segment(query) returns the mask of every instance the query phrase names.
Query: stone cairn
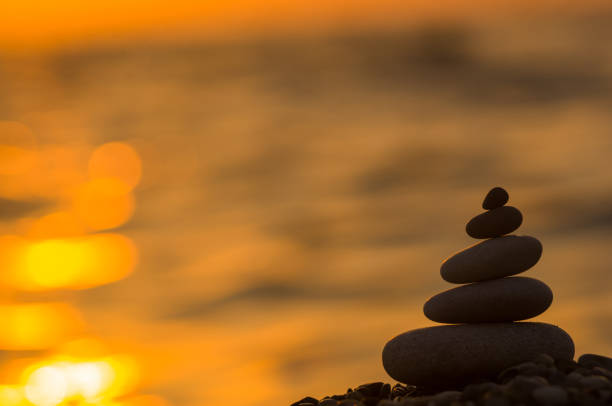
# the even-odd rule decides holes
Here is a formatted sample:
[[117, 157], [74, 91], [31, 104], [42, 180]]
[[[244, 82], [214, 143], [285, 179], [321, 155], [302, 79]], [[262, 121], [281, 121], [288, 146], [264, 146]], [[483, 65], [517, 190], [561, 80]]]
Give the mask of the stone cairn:
[[518, 229], [522, 223], [522, 214], [518, 209], [505, 205], [509, 197], [504, 189], [496, 186], [486, 195], [482, 207], [487, 210], [470, 220], [466, 227], [467, 234], [474, 238], [484, 240], [448, 258], [441, 266], [441, 277], [448, 282], [463, 285], [435, 295], [424, 304], [424, 313], [432, 321], [451, 324], [413, 330], [399, 335], [388, 342], [383, 351], [383, 365], [388, 374], [397, 381], [430, 389], [458, 388], [479, 379], [490, 379], [508, 367], [531, 359], [544, 352], [557, 359], [573, 360], [574, 344], [567, 333], [554, 325], [536, 322], [516, 322], [534, 317], [544, 312], [551, 305], [553, 294], [549, 287], [541, 281], [532, 278], [511, 276], [524, 272], [536, 264], [541, 257], [542, 245], [537, 239], [529, 236], [506, 235]]

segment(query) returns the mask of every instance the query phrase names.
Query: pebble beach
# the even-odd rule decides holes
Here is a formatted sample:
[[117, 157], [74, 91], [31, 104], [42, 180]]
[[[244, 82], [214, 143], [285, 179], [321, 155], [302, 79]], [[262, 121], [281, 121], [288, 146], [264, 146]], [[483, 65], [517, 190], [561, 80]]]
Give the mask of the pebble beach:
[[345, 394], [326, 396], [320, 399], [305, 397], [290, 406], [510, 406], [514, 405], [537, 406], [604, 406], [612, 404], [612, 358], [593, 354], [584, 354], [575, 361], [563, 359], [554, 359], [546, 354], [540, 354], [532, 360], [505, 369], [493, 380], [480, 381], [468, 384], [462, 388], [428, 392], [418, 386], [377, 382], [361, 385], [355, 388], [349, 388]]

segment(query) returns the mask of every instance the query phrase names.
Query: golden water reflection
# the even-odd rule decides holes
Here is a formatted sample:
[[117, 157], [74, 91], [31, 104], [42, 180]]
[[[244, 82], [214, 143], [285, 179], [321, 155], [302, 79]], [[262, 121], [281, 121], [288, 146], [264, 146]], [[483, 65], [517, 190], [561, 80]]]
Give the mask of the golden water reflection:
[[4, 272], [3, 282], [16, 289], [31, 291], [55, 289], [85, 289], [119, 280], [127, 276], [133, 269], [137, 262], [136, 248], [129, 238], [118, 234], [94, 234], [86, 236], [57, 239], [28, 240], [17, 236], [5, 236], [0, 238], [2, 264]]
[[[611, 100], [612, 48], [597, 39], [611, 37], [610, 13], [594, 19], [565, 19], [557, 14], [539, 19], [443, 23], [395, 32], [349, 33], [328, 38], [281, 38], [235, 43], [193, 43], [174, 46], [137, 42], [47, 55], [36, 60], [5, 59], [0, 84], [8, 96], [0, 102], [0, 112], [14, 121], [0, 123], [0, 262], [1, 304], [22, 320], [47, 317], [59, 326], [52, 340], [42, 340], [36, 330], [24, 329], [20, 340], [5, 332], [0, 375], [6, 398], [25, 397], [28, 367], [52, 367], [64, 371], [55, 362], [95, 364], [124, 353], [139, 366], [138, 383], [123, 396], [92, 401], [106, 405], [255, 406], [288, 404], [307, 395], [322, 396], [345, 391], [347, 386], [388, 379], [379, 359], [383, 344], [395, 333], [432, 324], [422, 315], [422, 305], [431, 295], [451, 287], [439, 277], [439, 263], [450, 254], [473, 243], [464, 231], [467, 220], [479, 212], [483, 194], [494, 184], [508, 188], [512, 204], [525, 214], [520, 232], [540, 239], [545, 247], [541, 262], [527, 274], [546, 282], [556, 294], [551, 308], [536, 320], [558, 324], [574, 337], [577, 352], [611, 353], [610, 245], [612, 241]], [[95, 337], [104, 345], [94, 351], [67, 341]], [[19, 306], [35, 306], [36, 312], [22, 314]]]
[[[47, 209], [35, 210], [36, 216], [17, 217], [6, 235], [0, 235], [0, 283], [9, 294], [0, 306], [0, 318], [5, 326], [0, 333], [0, 349], [10, 352], [21, 351], [40, 352], [40, 358], [16, 358], [2, 367], [3, 384], [0, 388], [0, 405], [5, 406], [19, 405], [52, 406], [63, 404], [111, 406], [146, 405], [165, 405], [163, 399], [152, 395], [139, 395], [136, 390], [140, 379], [138, 363], [133, 357], [111, 352], [96, 340], [75, 339], [86, 332], [93, 320], [86, 320], [76, 307], [68, 302], [36, 301], [36, 293], [90, 289], [121, 280], [133, 272], [138, 260], [137, 249], [131, 239], [117, 232], [98, 232], [116, 228], [126, 223], [134, 214], [135, 204], [132, 190], [141, 180], [141, 163], [139, 155], [129, 144], [114, 142], [93, 146], [78, 145], [72, 148], [53, 145], [39, 145], [32, 132], [23, 124], [16, 122], [0, 122], [0, 198], [41, 198], [52, 202]], [[18, 292], [31, 292], [29, 302], [20, 302], [17, 297]]]
[[28, 303], [24, 304], [8, 304], [0, 305], [0, 318], [3, 322], [3, 328], [0, 332], [0, 349], [12, 351], [33, 350], [46, 349], [61, 344], [65, 339], [82, 331], [84, 324], [80, 313], [69, 305], [61, 303]]

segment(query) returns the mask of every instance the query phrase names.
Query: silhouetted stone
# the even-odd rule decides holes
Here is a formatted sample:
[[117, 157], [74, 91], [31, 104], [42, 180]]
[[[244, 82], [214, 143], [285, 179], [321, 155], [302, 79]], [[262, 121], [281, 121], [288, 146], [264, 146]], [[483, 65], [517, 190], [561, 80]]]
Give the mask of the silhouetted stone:
[[547, 354], [543, 353], [534, 358], [533, 362], [538, 365], [540, 365], [548, 367], [554, 367], [555, 363], [554, 362], [554, 358]]
[[498, 237], [512, 232], [518, 229], [522, 223], [523, 218], [521, 212], [517, 209], [511, 206], [503, 206], [480, 214], [471, 219], [466, 226], [466, 231], [469, 236], [480, 239], [491, 238]]
[[603, 376], [593, 375], [591, 376], [587, 376], [582, 378], [579, 382], [581, 386], [592, 390], [603, 389], [612, 389], [612, 382]]
[[612, 371], [612, 358], [594, 354], [584, 354], [579, 357], [578, 362], [581, 365], [590, 368], [596, 366], [602, 367]]
[[360, 392], [365, 396], [377, 396], [380, 392], [384, 385], [384, 383], [382, 382], [372, 382], [374, 383], [370, 383], [361, 385], [354, 390]]
[[415, 392], [416, 391], [416, 387], [411, 385], [407, 386], [405, 386], [401, 384], [397, 384], [392, 388], [391, 395], [393, 398], [398, 397], [402, 397], [407, 396]]
[[[349, 398], [365, 388], [368, 393], [374, 393], [376, 389], [369, 384], [361, 385], [354, 390], [350, 389], [343, 395], [325, 396], [317, 406], [336, 406], [345, 399], [351, 399], [346, 404], [369, 406], [431, 406], [434, 402], [436, 406], [500, 406], [525, 405], [560, 406], [564, 404], [562, 391], [566, 392], [569, 405], [612, 405], [612, 389], [608, 388], [611, 381], [607, 374], [612, 372], [599, 366], [583, 367], [567, 359], [555, 359], [544, 353], [535, 356], [532, 360], [514, 365], [500, 373], [497, 381], [484, 381], [478, 378], [465, 386], [461, 392], [449, 392], [447, 388], [429, 389], [399, 384], [394, 385], [390, 395], [384, 388], [389, 388], [390, 384], [384, 384], [377, 396], [362, 397], [358, 400]], [[556, 366], [568, 369], [576, 369], [566, 374]], [[510, 325], [524, 323], [505, 323]]]
[[503, 188], [499, 187], [495, 187], [488, 192], [483, 202], [482, 207], [487, 210], [491, 210], [496, 208], [501, 207], [507, 203], [509, 199], [509, 195]]
[[532, 392], [532, 396], [538, 404], [542, 405], [553, 406], [561, 406], [566, 404], [570, 401], [567, 393], [562, 387], [556, 386], [544, 386], [536, 389]]
[[301, 404], [306, 404], [311, 403], [315, 405], [318, 405], [318, 399], [316, 399], [312, 397], [306, 397], [294, 403], [290, 406], [297, 406]]
[[378, 395], [382, 398], [387, 398], [390, 396], [391, 392], [391, 385], [387, 383], [382, 386]]
[[555, 359], [555, 364], [556, 368], [567, 374], [569, 374], [572, 372], [576, 371], [580, 366], [581, 365], [571, 359], [569, 360], [564, 359]]
[[339, 404], [339, 406], [364, 406], [364, 405], [361, 401], [353, 399], [344, 399], [346, 400], [342, 400]]
[[440, 272], [443, 279], [452, 283], [468, 283], [500, 278], [521, 273], [535, 265], [541, 257], [542, 251], [542, 244], [536, 239], [529, 236], [505, 236], [483, 241], [455, 254], [443, 262]]
[[534, 362], [529, 361], [511, 367], [504, 370], [499, 374], [497, 380], [501, 383], [505, 384], [513, 379], [517, 376], [537, 376], [546, 372], [546, 368], [538, 365]]
[[574, 345], [569, 335], [556, 326], [543, 323], [521, 322], [523, 323], [490, 323], [440, 326], [414, 330], [399, 335], [387, 343], [383, 351], [383, 366], [391, 377], [401, 382], [428, 387], [458, 387], [479, 378], [495, 377], [500, 371], [513, 365], [531, 359], [541, 353], [545, 352], [556, 358], [571, 360], [574, 354]]
[[539, 280], [523, 277], [510, 277], [465, 285], [451, 289], [433, 296], [424, 304], [424, 313], [430, 320], [442, 323], [474, 323], [515, 321], [529, 319], [542, 313], [551, 305], [553, 294], [549, 287]]

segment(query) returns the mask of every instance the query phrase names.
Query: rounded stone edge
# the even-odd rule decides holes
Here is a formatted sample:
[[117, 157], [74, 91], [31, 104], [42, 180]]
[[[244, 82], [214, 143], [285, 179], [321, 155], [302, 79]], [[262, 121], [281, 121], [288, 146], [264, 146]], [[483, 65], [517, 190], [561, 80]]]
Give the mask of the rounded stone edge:
[[[489, 280], [498, 279], [509, 276], [518, 275], [530, 269], [538, 263], [542, 256], [543, 252], [543, 245], [537, 238], [526, 235], [505, 235], [505, 236], [484, 240], [476, 243], [468, 247], [454, 253], [443, 261], [440, 267], [440, 277], [447, 282], [455, 284], [462, 284], [478, 282]], [[538, 249], [538, 253], [535, 260], [531, 265], [519, 271], [511, 273], [497, 275], [493, 277], [482, 279], [454, 279], [448, 277], [448, 271], [446, 271], [449, 261], [462, 254], [483, 244], [490, 244], [489, 242], [497, 239], [501, 239], [503, 238], [526, 238], [534, 240], [537, 242]]]
[[[510, 276], [501, 278], [469, 283], [442, 291], [430, 297], [424, 304], [422, 310], [425, 317], [434, 322], [445, 324], [463, 324], [489, 323], [512, 322], [518, 322], [525, 321], [538, 316], [542, 314], [548, 310], [552, 304], [554, 299], [554, 293], [550, 287], [542, 281], [536, 278], [521, 276]], [[435, 300], [439, 300], [439, 296], [476, 284], [498, 281], [514, 278], [530, 280], [531, 282], [541, 286], [547, 297], [546, 304], [543, 308], [536, 313], [531, 313], [526, 317], [518, 319], [477, 321], [454, 320], [438, 318], [430, 309]]]
[[[481, 205], [483, 209], [487, 210], [491, 210], [496, 208], [501, 207], [508, 203], [509, 199], [509, 194], [503, 187], [497, 186], [490, 189], [485, 196]], [[501, 198], [502, 204], [488, 204], [488, 200], [490, 199], [490, 195], [494, 193], [501, 193], [503, 197]]]
[[[524, 328], [539, 328], [548, 329], [551, 331], [556, 331], [563, 340], [558, 341], [559, 346], [555, 347], [556, 353], [554, 353], [555, 359], [564, 359], [569, 361], [573, 360], [575, 353], [575, 345], [570, 335], [564, 330], [556, 325], [542, 322], [528, 322], [506, 323], [459, 324], [441, 326], [434, 326], [410, 330], [397, 335], [390, 339], [383, 348], [382, 355], [383, 368], [390, 377], [399, 382], [413, 385], [414, 384], [420, 384], [416, 382], [407, 382], [400, 376], [394, 376], [390, 370], [397, 369], [396, 364], [405, 362], [405, 356], [397, 356], [396, 351], [392, 347], [397, 345], [398, 341], [401, 341], [402, 337], [408, 334], [423, 334], [426, 330], [438, 328], [447, 328], [451, 329], [456, 328], [470, 328], [467, 326], [476, 326], [480, 325], [494, 328], [497, 325], [520, 324]], [[388, 353], [395, 353], [395, 358], [390, 358]], [[525, 362], [529, 359], [525, 359], [517, 362]], [[506, 368], [512, 365], [504, 366]], [[536, 356], [535, 352], [532, 356]]]
[[[522, 224], [524, 219], [521, 211], [517, 208], [513, 206], [501, 206], [481, 213], [471, 218], [465, 226], [465, 230], [466, 234], [475, 239], [487, 239], [500, 237], [511, 233], [519, 229]], [[518, 220], [517, 224], [512, 227], [505, 230], [493, 233], [486, 234], [482, 233], [475, 233], [473, 229], [474, 228], [474, 224], [486, 218], [494, 215], [493, 211], [506, 210], [510, 212], [503, 214], [507, 216], [516, 216]], [[490, 221], [489, 218], [483, 221]]]

